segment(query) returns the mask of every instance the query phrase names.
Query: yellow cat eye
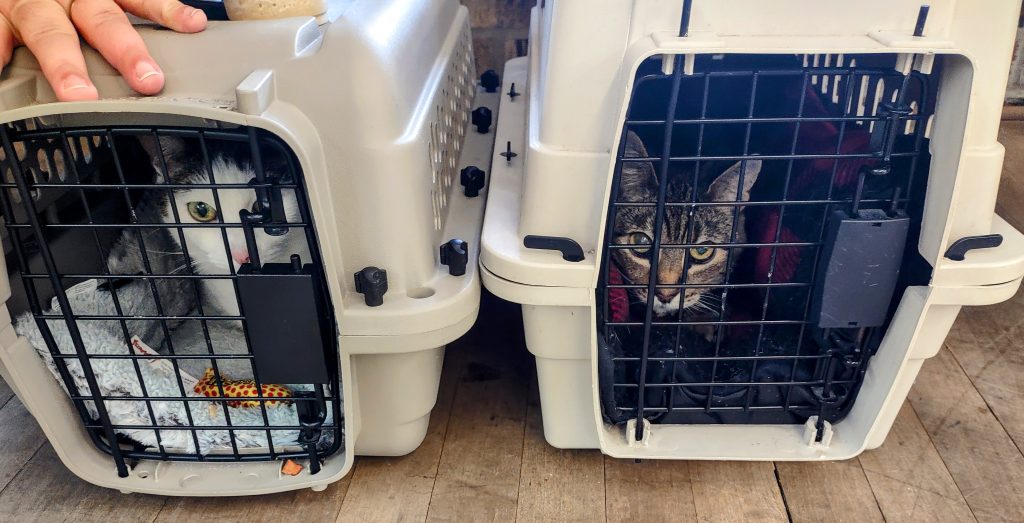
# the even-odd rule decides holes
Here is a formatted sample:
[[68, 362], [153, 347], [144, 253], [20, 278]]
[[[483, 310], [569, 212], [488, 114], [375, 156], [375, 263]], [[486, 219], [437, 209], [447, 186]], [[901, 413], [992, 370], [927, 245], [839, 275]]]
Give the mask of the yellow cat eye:
[[187, 208], [190, 215], [196, 221], [204, 223], [214, 221], [217, 217], [217, 211], [215, 207], [205, 202], [187, 202]]
[[[640, 232], [634, 232], [628, 236], [628, 242], [633, 245], [649, 246], [652, 242], [651, 238], [647, 234]], [[632, 249], [634, 253], [640, 256], [647, 256], [650, 252], [650, 247]]]
[[699, 264], [708, 262], [714, 255], [715, 249], [711, 247], [700, 246], [689, 249], [689, 254], [691, 258], [695, 263]]

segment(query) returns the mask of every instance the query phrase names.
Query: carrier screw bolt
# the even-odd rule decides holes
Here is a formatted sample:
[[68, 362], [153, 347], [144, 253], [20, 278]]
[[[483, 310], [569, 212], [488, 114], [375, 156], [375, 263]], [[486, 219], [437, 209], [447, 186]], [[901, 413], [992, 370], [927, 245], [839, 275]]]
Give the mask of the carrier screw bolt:
[[472, 125], [476, 126], [478, 132], [483, 134], [488, 132], [492, 124], [493, 120], [492, 111], [486, 107], [480, 107], [472, 111], [471, 118]]
[[468, 254], [468, 244], [464, 240], [458, 239], [453, 239], [440, 247], [440, 264], [449, 266], [449, 274], [453, 276], [461, 276], [465, 275], [469, 257]]
[[481, 86], [485, 89], [486, 92], [493, 93], [497, 91], [497, 89], [500, 85], [500, 76], [493, 70], [487, 70], [480, 77]]
[[355, 283], [356, 291], [364, 295], [366, 305], [372, 307], [382, 306], [383, 302], [383, 296], [387, 292], [388, 288], [387, 274], [385, 270], [371, 266], [363, 269], [355, 274]]
[[506, 151], [499, 154], [506, 159], [506, 162], [510, 164], [513, 158], [519, 155], [512, 151], [511, 141], [507, 141], [506, 147]]
[[479, 196], [481, 190], [485, 184], [486, 172], [475, 166], [468, 166], [461, 171], [460, 179], [461, 183], [464, 187], [464, 193], [466, 197], [473, 198]]
[[515, 83], [513, 82], [510, 87], [510, 91], [506, 94], [510, 97], [510, 100], [514, 101], [516, 97], [520, 96], [522, 94], [518, 92], [517, 93]]

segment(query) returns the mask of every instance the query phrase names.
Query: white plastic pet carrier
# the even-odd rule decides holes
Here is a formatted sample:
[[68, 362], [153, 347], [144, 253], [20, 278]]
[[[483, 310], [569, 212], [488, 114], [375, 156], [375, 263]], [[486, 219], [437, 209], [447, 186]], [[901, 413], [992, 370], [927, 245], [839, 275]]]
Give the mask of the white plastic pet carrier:
[[[211, 21], [205, 32], [188, 36], [141, 25], [138, 30], [166, 74], [166, 89], [157, 97], [137, 97], [95, 51], [85, 50], [102, 101], [57, 104], [32, 55], [20, 49], [0, 79], [5, 276], [0, 371], [38, 421], [68, 469], [92, 483], [129, 492], [200, 496], [255, 494], [309, 487], [319, 491], [348, 473], [355, 455], [402, 455], [415, 449], [424, 438], [437, 391], [445, 345], [463, 334], [475, 320], [479, 305], [478, 250], [484, 203], [481, 193], [494, 133], [468, 131], [473, 108], [497, 106], [497, 94], [478, 93], [466, 10], [454, 0], [337, 0], [324, 16], [261, 21]], [[485, 131], [491, 112], [478, 110], [476, 119]]]
[[1024, 237], [993, 213], [1004, 150], [996, 140], [1020, 1], [1016, 0], [919, 2], [874, 0], [858, 2], [715, 0], [540, 0], [533, 12], [529, 57], [508, 62], [503, 80], [503, 95], [481, 256], [482, 277], [489, 291], [523, 305], [527, 346], [536, 357], [545, 436], [557, 448], [597, 448], [615, 457], [765, 460], [845, 459], [881, 445], [923, 362], [937, 353], [961, 306], [997, 303], [1014, 295], [1024, 274]]

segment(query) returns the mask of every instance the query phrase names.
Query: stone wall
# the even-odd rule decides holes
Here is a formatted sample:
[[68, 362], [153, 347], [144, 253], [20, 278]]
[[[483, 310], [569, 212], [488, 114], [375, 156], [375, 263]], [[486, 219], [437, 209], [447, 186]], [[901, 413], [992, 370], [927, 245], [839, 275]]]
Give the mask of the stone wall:
[[507, 59], [526, 54], [530, 11], [537, 0], [461, 0], [469, 9], [473, 35], [477, 69], [482, 72], [488, 69], [493, 69], [501, 73], [504, 63]]

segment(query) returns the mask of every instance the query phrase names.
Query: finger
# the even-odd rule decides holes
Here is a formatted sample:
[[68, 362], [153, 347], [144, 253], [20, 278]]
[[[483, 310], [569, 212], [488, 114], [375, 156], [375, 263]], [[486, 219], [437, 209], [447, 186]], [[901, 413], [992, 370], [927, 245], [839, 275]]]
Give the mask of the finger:
[[101, 53], [108, 62], [116, 68], [134, 90], [140, 93], [149, 95], [158, 93], [164, 87], [164, 75], [149, 53], [142, 39], [131, 24], [123, 10], [112, 0], [76, 0], [71, 6], [71, 17], [83, 38], [94, 48]]
[[0, 72], [9, 63], [13, 55], [13, 51], [16, 43], [13, 30], [6, 18], [0, 15]]
[[94, 100], [98, 98], [97, 90], [88, 77], [79, 39], [66, 11], [62, 5], [51, 0], [16, 0], [6, 14], [12, 25], [16, 29], [15, 38], [25, 44], [38, 60], [44, 75], [53, 88], [58, 99], [62, 101]]
[[186, 5], [177, 0], [116, 0], [120, 6], [130, 13], [147, 19], [179, 32], [190, 33], [202, 31], [206, 27], [207, 17], [203, 11]]

